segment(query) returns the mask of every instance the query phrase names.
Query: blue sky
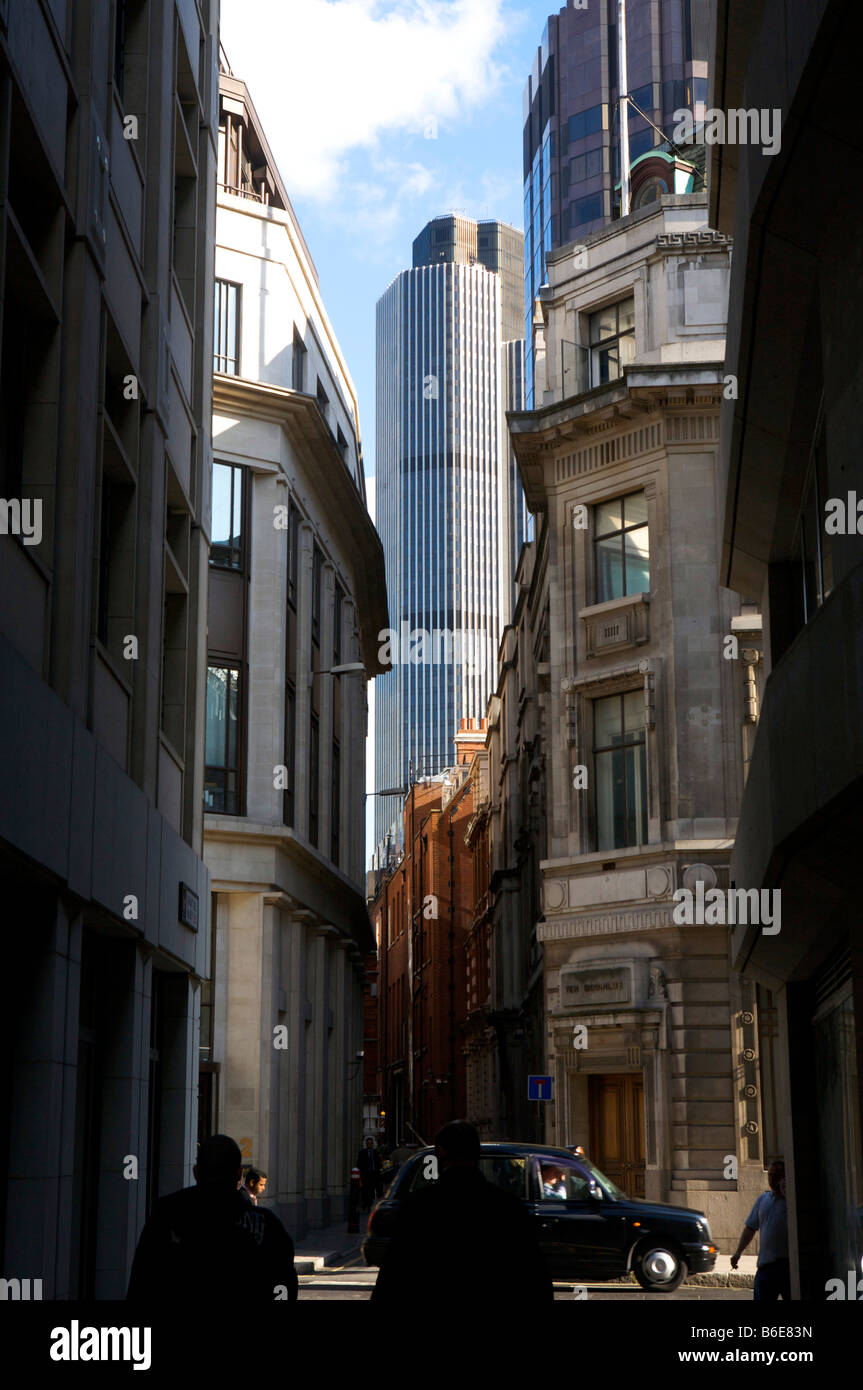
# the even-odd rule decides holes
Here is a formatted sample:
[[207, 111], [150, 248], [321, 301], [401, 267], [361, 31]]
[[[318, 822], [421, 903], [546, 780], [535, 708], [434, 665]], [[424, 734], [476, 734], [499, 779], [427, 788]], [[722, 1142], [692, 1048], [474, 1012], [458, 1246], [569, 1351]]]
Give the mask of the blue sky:
[[[222, 0], [222, 40], [234, 74], [247, 83], [316, 265], [326, 308], [337, 334], [358, 393], [366, 475], [373, 480], [375, 408], [375, 304], [396, 274], [410, 265], [412, 240], [430, 217], [457, 209], [472, 217], [496, 217], [522, 228], [522, 101], [524, 85], [551, 6], [544, 0], [285, 0]], [[374, 682], [369, 683], [368, 791], [374, 789]], [[373, 851], [373, 797], [366, 802], [367, 851]], [[370, 505], [374, 506], [374, 481], [369, 482]]]
[[374, 330], [376, 301], [396, 274], [410, 264], [412, 239], [431, 216], [457, 209], [472, 217], [493, 216], [522, 227], [522, 92], [548, 14], [556, 9], [545, 0], [317, 0], [222, 0], [222, 40], [234, 73], [248, 84], [316, 265], [325, 302], [358, 392], [366, 474], [374, 474]]

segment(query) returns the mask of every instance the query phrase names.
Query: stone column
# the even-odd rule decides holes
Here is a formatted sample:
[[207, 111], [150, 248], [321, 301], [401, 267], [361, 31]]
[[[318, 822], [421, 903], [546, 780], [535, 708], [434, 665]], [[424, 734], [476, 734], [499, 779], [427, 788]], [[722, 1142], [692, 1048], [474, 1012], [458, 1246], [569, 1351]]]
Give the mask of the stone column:
[[277, 1199], [279, 1213], [292, 1235], [302, 1236], [306, 1229], [305, 1201], [306, 1177], [306, 1124], [308, 1053], [311, 1012], [306, 983], [308, 935], [303, 914], [282, 912], [281, 919], [280, 983], [285, 992], [285, 1020], [288, 1030], [288, 1046], [280, 1073], [280, 1083], [282, 1134], [280, 1145], [279, 1185]]
[[261, 1066], [262, 968], [263, 896], [258, 893], [238, 893], [228, 894], [228, 925], [229, 947], [227, 982], [226, 1047], [223, 1075], [224, 1104], [222, 1108], [225, 1129], [240, 1145], [245, 1163], [263, 1163], [260, 1100]]
[[218, 1074], [213, 1129], [215, 1133], [229, 1133], [226, 1116], [227, 1046], [227, 1028], [230, 948], [229, 911], [230, 894], [221, 892], [216, 895], [213, 910], [215, 914], [214, 946], [210, 969], [213, 983], [212, 997], [213, 1019], [213, 1062], [219, 1064], [220, 1070]]
[[268, 1175], [267, 1197], [276, 1202], [279, 1193], [280, 1152], [282, 1140], [281, 1090], [281, 1075], [287, 1064], [288, 1051], [275, 1046], [275, 1028], [286, 1020], [279, 1014], [280, 924], [280, 911], [283, 899], [281, 894], [267, 894], [263, 896], [261, 962], [261, 998], [260, 1043], [261, 1053], [259, 1106], [260, 1160]]
[[346, 1114], [350, 1088], [350, 1074], [347, 1063], [350, 1038], [350, 992], [351, 972], [345, 952], [350, 943], [339, 934], [328, 941], [329, 969], [329, 1054], [330, 1092], [327, 1177], [329, 1206], [332, 1220], [341, 1219], [344, 1214], [344, 1205], [350, 1173], [345, 1168]]
[[328, 1147], [327, 1130], [329, 1110], [328, 1041], [330, 1017], [327, 948], [327, 937], [336, 930], [325, 925], [307, 927], [307, 985], [311, 1014], [306, 1065], [305, 1155], [306, 1159], [305, 1203], [309, 1226], [313, 1228], [326, 1224], [327, 1214], [326, 1188], [327, 1184], [326, 1165]]

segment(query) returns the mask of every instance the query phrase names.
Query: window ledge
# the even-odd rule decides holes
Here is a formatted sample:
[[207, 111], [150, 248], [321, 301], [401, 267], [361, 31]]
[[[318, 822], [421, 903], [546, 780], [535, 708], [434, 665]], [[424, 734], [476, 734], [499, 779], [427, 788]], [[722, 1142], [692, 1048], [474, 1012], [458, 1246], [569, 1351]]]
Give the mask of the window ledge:
[[649, 640], [649, 611], [650, 593], [640, 592], [580, 609], [579, 616], [584, 625], [586, 641], [586, 654], [588, 658], [642, 645]]

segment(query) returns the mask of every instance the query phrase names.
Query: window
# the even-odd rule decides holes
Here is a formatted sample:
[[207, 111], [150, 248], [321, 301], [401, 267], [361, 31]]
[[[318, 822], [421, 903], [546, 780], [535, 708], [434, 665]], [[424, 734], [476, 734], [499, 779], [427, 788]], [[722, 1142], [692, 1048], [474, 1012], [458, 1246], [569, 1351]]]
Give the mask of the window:
[[327, 421], [329, 418], [329, 398], [325, 390], [321, 379], [317, 377], [316, 398], [321, 412]]
[[288, 603], [295, 608], [297, 601], [299, 565], [299, 512], [292, 499], [289, 504], [288, 531]]
[[681, 79], [674, 79], [663, 82], [662, 87], [662, 96], [663, 110], [667, 117], [675, 111], [688, 105], [688, 93], [686, 83]]
[[318, 846], [319, 824], [319, 786], [320, 764], [319, 752], [320, 748], [319, 721], [316, 715], [312, 714], [310, 720], [309, 795], [309, 841], [313, 846]]
[[348, 458], [348, 442], [342, 431], [341, 427], [337, 427], [337, 442], [339, 450], [346, 462]]
[[240, 286], [221, 280], [215, 280], [215, 327], [214, 372], [239, 376], [239, 322]]
[[833, 590], [832, 534], [825, 529], [826, 505], [829, 498], [829, 486], [827, 476], [822, 395], [813, 441], [795, 534], [793, 553], [793, 562], [798, 571], [799, 593], [799, 609], [796, 602], [792, 605], [799, 613], [803, 624], [808, 623]]
[[594, 506], [594, 551], [596, 586], [596, 602], [601, 603], [631, 594], [649, 591], [649, 539], [646, 498], [643, 491], [629, 494], [621, 498]]
[[212, 516], [210, 562], [214, 567], [241, 570], [244, 566], [244, 541], [243, 508], [244, 503], [243, 468], [216, 462], [213, 466], [212, 489]]
[[633, 197], [632, 204], [634, 210], [658, 200], [662, 196], [668, 193], [668, 188], [665, 180], [660, 176], [652, 176], [640, 185]]
[[538, 1169], [540, 1201], [586, 1201], [590, 1194], [590, 1181], [587, 1175], [578, 1164], [562, 1159], [540, 1160], [537, 1165]]
[[305, 390], [305, 369], [306, 349], [301, 335], [296, 327], [294, 327], [293, 336], [292, 369], [292, 389], [301, 392]]
[[129, 557], [134, 551], [135, 515], [133, 487], [107, 471], [107, 463], [102, 475], [99, 528], [99, 550], [96, 635], [103, 646], [117, 654], [118, 637], [128, 627], [122, 616], [131, 608], [134, 573], [130, 568]]
[[208, 811], [235, 815], [240, 813], [240, 672], [238, 667], [210, 665], [208, 669], [207, 681], [205, 749], [205, 807]]
[[115, 32], [114, 55], [114, 78], [118, 94], [122, 102], [124, 88], [125, 72], [127, 15], [128, 0], [115, 0]]
[[603, 106], [599, 104], [569, 118], [568, 127], [568, 137], [571, 142], [601, 131], [603, 127]]
[[[321, 626], [322, 572], [322, 553], [316, 544], [313, 550], [311, 632], [313, 645], [320, 646]], [[314, 669], [314, 658], [312, 664]]]
[[[636, 106], [643, 112], [649, 115], [653, 114], [653, 83], [648, 83], [643, 86], [629, 93]], [[638, 113], [633, 106], [628, 106], [630, 120], [639, 119]]]
[[331, 819], [331, 835], [330, 858], [335, 865], [339, 865], [340, 853], [340, 821], [341, 797], [340, 745], [334, 738], [332, 749]]
[[[340, 856], [341, 767], [340, 758], [341, 702], [341, 677], [336, 674], [333, 678], [332, 729], [331, 831], [330, 859], [338, 865]], [[343, 606], [346, 593], [337, 581], [334, 588], [332, 666], [339, 666], [343, 660]]]
[[640, 131], [630, 136], [630, 161], [631, 163], [649, 151], [654, 147], [654, 131], [650, 128]]
[[337, 581], [334, 592], [333, 627], [333, 665], [338, 667], [342, 662], [342, 609], [345, 597], [345, 592]]
[[[603, 152], [602, 147], [589, 151], [571, 160], [568, 167], [569, 173], [568, 184], [576, 184], [588, 178], [601, 175], [603, 168]], [[567, 189], [562, 188], [560, 192], [565, 193]]]
[[296, 689], [297, 667], [297, 598], [299, 551], [299, 512], [291, 498], [289, 502], [288, 531], [288, 561], [286, 627], [285, 710], [285, 722], [284, 737], [287, 780], [283, 801], [283, 823], [293, 826], [295, 820], [296, 758]]
[[596, 802], [597, 850], [601, 851], [645, 844], [647, 839], [645, 736], [643, 691], [638, 690], [593, 701], [594, 739], [594, 779]]
[[603, 215], [603, 195], [599, 192], [574, 202], [570, 209], [570, 231], [586, 223], [600, 219]]
[[113, 70], [116, 93], [125, 109], [141, 111], [144, 101], [139, 102], [144, 96], [141, 86], [139, 57], [146, 49], [146, 36], [149, 19], [147, 12], [147, 0], [114, 0], [114, 47]]
[[620, 378], [624, 367], [633, 361], [635, 353], [634, 315], [634, 296], [623, 301], [608, 306], [589, 316], [589, 330], [591, 373], [591, 386], [595, 387]]
[[[522, 1199], [527, 1198], [527, 1165], [524, 1157], [503, 1155], [481, 1155], [479, 1162], [479, 1169], [486, 1181]], [[415, 1166], [410, 1176], [409, 1191], [417, 1191], [436, 1181], [434, 1168], [421, 1159]]]
[[293, 827], [295, 815], [296, 760], [296, 700], [293, 682], [286, 682], [285, 705], [285, 729], [284, 733], [285, 753], [285, 764], [287, 771], [287, 777], [283, 800], [283, 824]]

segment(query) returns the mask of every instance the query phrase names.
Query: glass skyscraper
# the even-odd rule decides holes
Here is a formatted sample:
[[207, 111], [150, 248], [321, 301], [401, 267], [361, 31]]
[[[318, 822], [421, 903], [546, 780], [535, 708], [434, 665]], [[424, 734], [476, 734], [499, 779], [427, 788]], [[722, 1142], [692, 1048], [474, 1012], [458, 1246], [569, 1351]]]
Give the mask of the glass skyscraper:
[[[548, 19], [523, 93], [524, 252], [524, 294], [526, 409], [534, 408], [531, 322], [538, 291], [545, 279], [545, 254], [598, 229], [619, 214], [619, 159], [618, 0], [594, 0], [579, 9], [569, 0], [569, 5]], [[676, 110], [689, 109], [697, 121], [703, 119], [707, 97], [709, 0], [626, 0], [627, 92], [649, 121], [628, 105], [630, 164], [633, 169], [667, 143], [649, 122], [670, 137]], [[642, 185], [641, 202], [675, 190], [660, 169]], [[640, 205], [634, 179], [632, 207]]]
[[[505, 410], [523, 408], [523, 343], [519, 335], [523, 276], [521, 232], [504, 224], [449, 215], [433, 219], [414, 240], [412, 268], [399, 274], [378, 302], [376, 324], [376, 522], [385, 549], [391, 633], [387, 655], [393, 669], [375, 681], [375, 785], [378, 790], [406, 785], [413, 776], [434, 775], [453, 762], [453, 739], [461, 716], [482, 716], [494, 685], [499, 639], [510, 614], [514, 566], [528, 520], [506, 429]], [[392, 829], [397, 839], [400, 799], [381, 796], [375, 804], [375, 841], [380, 847]]]

